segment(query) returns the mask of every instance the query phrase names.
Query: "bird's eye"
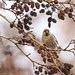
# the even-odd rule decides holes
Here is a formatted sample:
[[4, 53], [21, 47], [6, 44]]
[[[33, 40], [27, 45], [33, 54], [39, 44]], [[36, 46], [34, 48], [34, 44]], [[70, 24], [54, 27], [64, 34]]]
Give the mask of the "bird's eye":
[[46, 31], [49, 32], [49, 30]]

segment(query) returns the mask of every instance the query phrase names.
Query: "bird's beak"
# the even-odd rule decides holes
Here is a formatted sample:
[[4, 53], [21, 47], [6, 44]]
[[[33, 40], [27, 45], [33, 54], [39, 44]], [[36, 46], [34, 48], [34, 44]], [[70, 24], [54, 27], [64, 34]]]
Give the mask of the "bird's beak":
[[46, 36], [48, 36], [48, 32], [46, 32]]

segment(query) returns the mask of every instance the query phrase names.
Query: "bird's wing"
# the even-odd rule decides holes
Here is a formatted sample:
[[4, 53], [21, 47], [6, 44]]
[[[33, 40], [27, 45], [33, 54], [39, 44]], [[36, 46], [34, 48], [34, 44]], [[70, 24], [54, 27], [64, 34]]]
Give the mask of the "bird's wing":
[[57, 43], [54, 36], [52, 35], [50, 36], [49, 36], [46, 42], [46, 46], [50, 48], [56, 48], [57, 47]]
[[59, 44], [55, 36], [52, 34], [54, 38], [54, 40], [55, 40], [57, 44], [57, 48], [60, 49], [62, 49]]
[[52, 34], [53, 37], [56, 43], [58, 44], [58, 42], [55, 36]]

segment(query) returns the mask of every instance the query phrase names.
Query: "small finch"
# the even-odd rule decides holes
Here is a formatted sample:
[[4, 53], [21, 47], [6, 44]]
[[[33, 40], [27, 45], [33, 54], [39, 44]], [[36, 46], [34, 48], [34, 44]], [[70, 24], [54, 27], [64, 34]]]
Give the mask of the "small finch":
[[43, 31], [42, 40], [43, 43], [46, 47], [54, 49], [59, 49], [57, 48], [61, 49], [61, 47], [60, 47], [56, 38], [48, 29], [46, 29]]

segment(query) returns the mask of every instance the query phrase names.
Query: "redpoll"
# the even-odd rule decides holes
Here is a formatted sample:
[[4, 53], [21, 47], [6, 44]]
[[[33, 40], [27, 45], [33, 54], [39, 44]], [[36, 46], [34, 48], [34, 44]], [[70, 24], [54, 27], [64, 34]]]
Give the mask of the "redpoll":
[[55, 36], [47, 29], [46, 29], [43, 31], [42, 40], [43, 43], [46, 47], [54, 49], [61, 48], [59, 45], [57, 40]]

